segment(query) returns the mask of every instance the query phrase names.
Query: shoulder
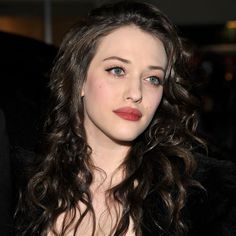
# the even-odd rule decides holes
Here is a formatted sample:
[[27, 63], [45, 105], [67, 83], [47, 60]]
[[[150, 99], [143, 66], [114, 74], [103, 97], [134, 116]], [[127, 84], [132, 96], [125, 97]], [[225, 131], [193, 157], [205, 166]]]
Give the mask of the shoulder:
[[190, 227], [190, 232], [194, 235], [210, 235], [229, 236], [236, 235], [236, 164], [228, 160], [220, 160], [200, 154], [195, 155], [198, 165], [197, 170], [194, 177], [200, 182], [206, 191], [193, 189], [190, 192], [186, 206], [186, 210]]

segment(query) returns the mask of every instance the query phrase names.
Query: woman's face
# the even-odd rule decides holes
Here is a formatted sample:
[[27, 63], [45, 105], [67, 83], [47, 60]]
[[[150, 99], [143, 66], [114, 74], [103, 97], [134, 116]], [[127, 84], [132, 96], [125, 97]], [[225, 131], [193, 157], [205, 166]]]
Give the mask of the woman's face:
[[163, 88], [162, 84], [167, 64], [167, 56], [163, 45], [161, 41], [150, 34], [145, 32], [134, 26], [124, 26], [115, 30], [100, 40], [96, 53], [89, 66], [86, 80], [83, 87], [82, 94], [84, 97], [85, 127], [88, 138], [92, 137], [96, 140], [111, 140], [117, 142], [131, 142], [141, 134], [147, 127], [151, 121], [158, 106], [161, 100], [163, 92]]

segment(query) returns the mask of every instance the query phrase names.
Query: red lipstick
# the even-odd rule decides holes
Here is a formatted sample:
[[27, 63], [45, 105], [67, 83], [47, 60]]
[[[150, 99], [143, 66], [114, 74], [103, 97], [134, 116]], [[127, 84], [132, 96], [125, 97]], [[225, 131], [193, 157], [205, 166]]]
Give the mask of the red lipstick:
[[142, 113], [137, 109], [129, 107], [124, 107], [113, 111], [114, 113], [123, 119], [131, 121], [137, 121], [141, 119], [142, 115]]

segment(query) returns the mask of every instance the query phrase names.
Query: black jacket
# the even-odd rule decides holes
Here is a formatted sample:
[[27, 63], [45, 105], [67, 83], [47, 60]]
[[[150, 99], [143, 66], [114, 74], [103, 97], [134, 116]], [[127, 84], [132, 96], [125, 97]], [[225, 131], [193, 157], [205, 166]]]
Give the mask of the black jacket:
[[[199, 154], [194, 155], [198, 163], [198, 167], [194, 178], [199, 181], [205, 189], [205, 190], [196, 187], [189, 190], [186, 206], [183, 210], [184, 220], [188, 227], [187, 236], [236, 236], [236, 166], [233, 162], [226, 160], [219, 160]], [[147, 215], [144, 219], [144, 224], [148, 227], [144, 227], [145, 231], [144, 236], [151, 236], [160, 235], [158, 227], [154, 225], [152, 218], [154, 219], [158, 217], [157, 212], [159, 212], [158, 205], [153, 203], [157, 196], [156, 197], [154, 192], [150, 197], [148, 207], [152, 207], [152, 215]], [[145, 208], [144, 213], [145, 215]]]

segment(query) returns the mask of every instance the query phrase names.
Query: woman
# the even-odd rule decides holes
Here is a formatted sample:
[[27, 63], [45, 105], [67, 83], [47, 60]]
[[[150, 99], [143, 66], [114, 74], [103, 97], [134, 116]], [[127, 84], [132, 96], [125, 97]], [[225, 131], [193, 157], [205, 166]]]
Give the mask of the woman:
[[187, 221], [184, 220], [188, 189], [202, 188], [193, 177], [195, 166], [192, 150], [203, 143], [195, 135], [197, 123], [195, 108], [196, 100], [191, 94], [191, 87], [186, 73], [187, 55], [173, 25], [164, 14], [155, 7], [144, 3], [124, 1], [100, 7], [92, 11], [86, 20], [75, 27], [65, 36], [58, 54], [57, 60], [52, 72], [50, 85], [52, 98], [52, 108], [45, 127], [45, 137], [43, 151], [34, 168], [27, 186], [22, 190], [16, 214], [17, 235], [84, 235], [181, 235], [187, 232]]

